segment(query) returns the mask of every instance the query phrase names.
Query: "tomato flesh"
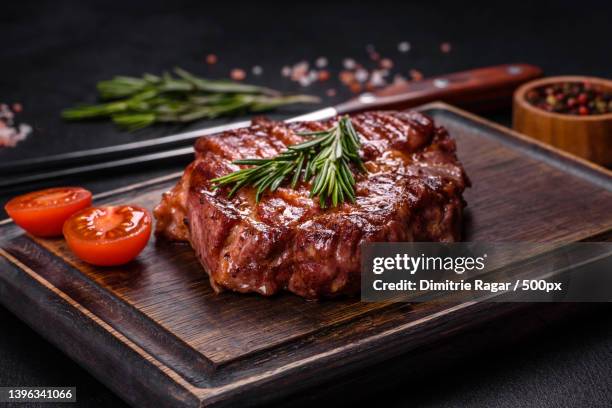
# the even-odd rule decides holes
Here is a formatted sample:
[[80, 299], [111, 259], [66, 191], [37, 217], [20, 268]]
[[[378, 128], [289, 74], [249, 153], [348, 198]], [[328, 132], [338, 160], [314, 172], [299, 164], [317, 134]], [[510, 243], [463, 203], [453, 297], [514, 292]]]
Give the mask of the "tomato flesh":
[[88, 208], [71, 216], [64, 225], [63, 232], [68, 245], [75, 255], [84, 261], [94, 265], [103, 266], [111, 266], [124, 264], [135, 258], [145, 247], [150, 237], [151, 231], [151, 217], [147, 209], [130, 205]]
[[62, 228], [65, 221], [74, 213], [92, 205], [92, 193], [80, 187], [60, 187], [36, 191], [13, 198], [5, 206], [5, 210], [15, 223], [33, 235], [44, 237], [58, 236], [62, 234]]

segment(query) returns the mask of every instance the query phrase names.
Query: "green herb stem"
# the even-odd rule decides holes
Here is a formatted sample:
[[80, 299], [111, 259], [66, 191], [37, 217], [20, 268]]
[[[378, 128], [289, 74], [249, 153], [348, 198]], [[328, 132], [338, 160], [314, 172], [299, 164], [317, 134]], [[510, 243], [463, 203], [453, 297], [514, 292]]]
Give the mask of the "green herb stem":
[[274, 157], [259, 159], [244, 159], [233, 161], [238, 165], [250, 165], [255, 167], [241, 169], [224, 176], [212, 180], [214, 189], [224, 186], [234, 185], [227, 196], [231, 198], [241, 187], [250, 186], [256, 188], [256, 201], [259, 202], [262, 195], [266, 190], [273, 192], [287, 179], [291, 179], [290, 188], [295, 188], [300, 180], [311, 183], [310, 197], [318, 197], [321, 208], [326, 208], [329, 203], [334, 207], [346, 201], [355, 202], [355, 180], [350, 167], [351, 162], [361, 172], [367, 171], [359, 155], [360, 139], [348, 116], [343, 116], [334, 127], [323, 131], [299, 133], [299, 135], [313, 137], [302, 143], [290, 146], [285, 151]]
[[118, 76], [110, 80], [99, 82], [97, 86], [101, 99], [109, 102], [100, 104], [82, 105], [67, 109], [62, 112], [62, 117], [68, 120], [82, 120], [109, 117], [119, 126], [131, 130], [140, 129], [157, 122], [165, 122], [182, 123], [248, 112], [260, 112], [295, 103], [314, 103], [319, 102], [318, 98], [306, 95], [282, 95], [276, 91], [263, 87], [227, 81], [200, 78], [180, 68], [175, 68], [174, 75], [166, 73], [161, 76], [145, 74], [140, 78], [124, 76]]

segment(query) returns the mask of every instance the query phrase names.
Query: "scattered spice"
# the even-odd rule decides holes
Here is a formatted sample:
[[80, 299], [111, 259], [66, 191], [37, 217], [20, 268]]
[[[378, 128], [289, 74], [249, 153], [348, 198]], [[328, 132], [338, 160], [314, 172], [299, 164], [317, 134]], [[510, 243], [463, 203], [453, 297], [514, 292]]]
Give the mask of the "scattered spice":
[[343, 60], [343, 67], [348, 70], [351, 70], [356, 68], [356, 63], [354, 59], [351, 58], [347, 58]]
[[17, 122], [14, 114], [23, 112], [23, 108], [20, 103], [16, 103], [11, 106], [7, 104], [0, 104], [0, 147], [14, 147], [21, 141], [25, 140], [32, 130], [31, 126], [27, 124]]
[[293, 66], [291, 72], [290, 76], [293, 81], [298, 81], [306, 75], [308, 74], [309, 66], [309, 65], [307, 61], [301, 61]]
[[298, 82], [301, 86], [305, 87], [310, 85], [314, 82], [318, 80], [319, 75], [318, 71], [314, 70], [309, 70], [309, 65], [306, 61], [294, 66], [294, 68], [291, 77], [291, 79]]
[[326, 91], [326, 95], [329, 97], [333, 97], [337, 95], [337, 91], [335, 89], [331, 88]]
[[440, 49], [442, 53], [449, 53], [451, 50], [451, 44], [448, 42], [444, 42], [440, 44]]
[[[423, 74], [415, 69], [410, 70], [409, 75], [405, 77], [394, 71], [397, 67], [393, 59], [387, 56], [382, 56], [376, 49], [373, 44], [367, 44], [365, 50], [369, 58], [361, 61], [354, 58], [347, 57], [341, 60], [341, 70], [337, 73], [339, 81], [352, 92], [360, 92], [364, 90], [372, 91], [385, 86], [389, 83], [406, 82], [410, 80], [418, 81], [423, 79]], [[329, 62], [325, 56], [319, 56], [312, 62], [304, 60], [297, 63], [292, 66], [283, 66], [280, 75], [300, 84], [303, 88], [314, 83], [327, 81], [336, 73], [328, 68]], [[406, 53], [410, 51], [412, 47], [411, 43], [407, 41], [402, 41], [397, 44], [397, 52]], [[449, 41], [440, 44], [440, 50], [444, 53], [450, 52], [452, 47]]]
[[388, 58], [385, 58], [380, 61], [380, 67], [386, 69], [392, 69], [394, 65], [393, 61], [392, 60]]
[[415, 81], [419, 81], [423, 79], [423, 75], [420, 71], [415, 69], [411, 69], [409, 72], [411, 79]]
[[236, 68], [231, 70], [230, 75], [231, 79], [237, 81], [241, 81], [245, 79], [246, 77], [246, 72], [242, 69]]
[[318, 80], [322, 82], [325, 81], [326, 81], [330, 78], [330, 74], [329, 71], [325, 70], [321, 70], [318, 74]]
[[411, 49], [411, 45], [410, 43], [406, 41], [403, 41], [399, 43], [397, 48], [400, 53], [406, 53], [410, 51]]
[[372, 44], [368, 44], [366, 47], [366, 52], [368, 53], [369, 57], [372, 61], [376, 61], [380, 60], [380, 55]]
[[361, 83], [362, 83], [366, 82], [369, 76], [369, 75], [368, 71], [362, 68], [360, 69], [358, 69], [355, 73], [355, 80], [356, 80]]
[[526, 100], [532, 105], [546, 111], [557, 113], [575, 115], [594, 115], [612, 113], [612, 92], [596, 86], [588, 82], [567, 82], [543, 86], [529, 91], [526, 95]]
[[362, 87], [359, 83], [355, 82], [352, 82], [349, 87], [350, 91], [354, 93], [358, 93], [362, 91]]
[[328, 63], [328, 62], [327, 58], [323, 57], [319, 57], [315, 62], [316, 67], [321, 68], [323, 68], [327, 67]]
[[383, 71], [373, 71], [371, 74], [369, 83], [375, 88], [381, 87], [385, 85], [386, 81], [384, 77], [388, 74]]
[[218, 59], [216, 55], [214, 54], [208, 54], [206, 57], [206, 63], [210, 65], [213, 65], [217, 63]]
[[[312, 74], [308, 74], [299, 78], [298, 82], [302, 87], [306, 87], [310, 85], [316, 78], [313, 79], [311, 75]], [[313, 72], [315, 76], [317, 75], [316, 72]]]
[[353, 82], [354, 82], [355, 78], [354, 74], [350, 71], [345, 70], [340, 72], [339, 78], [342, 83], [348, 86]]

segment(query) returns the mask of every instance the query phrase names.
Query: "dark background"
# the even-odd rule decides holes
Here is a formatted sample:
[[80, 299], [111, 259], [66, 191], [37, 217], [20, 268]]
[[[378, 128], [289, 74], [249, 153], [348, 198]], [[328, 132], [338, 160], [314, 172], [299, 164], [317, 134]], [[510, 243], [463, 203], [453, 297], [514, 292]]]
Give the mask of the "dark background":
[[[59, 119], [59, 111], [78, 102], [95, 102], [95, 82], [118, 74], [139, 75], [144, 72], [158, 73], [178, 65], [203, 76], [227, 77], [230, 68], [244, 68], [249, 74], [248, 81], [287, 91], [319, 94], [325, 106], [351, 97], [334, 76], [327, 84], [303, 88], [279, 75], [282, 66], [323, 56], [329, 58], [331, 71], [337, 74], [345, 56], [367, 62], [366, 45], [371, 44], [383, 55], [394, 59], [396, 71], [406, 75], [410, 69], [417, 69], [429, 76], [500, 63], [525, 62], [541, 66], [547, 75], [580, 74], [610, 77], [612, 72], [612, 2], [604, 1], [481, 3], [450, 2], [394, 3], [377, 0], [364, 3], [323, 3], [263, 5], [259, 2], [58, 2], [11, 2], [0, 9], [0, 102], [21, 102], [25, 107], [20, 119], [35, 126], [34, 135], [14, 149], [0, 149], [1, 162], [159, 136], [183, 129], [176, 127], [164, 127], [132, 133], [121, 132], [103, 122], [66, 124]], [[496, 333], [497, 340], [468, 354], [457, 345], [443, 361], [432, 362], [430, 371], [408, 374], [400, 361], [376, 369], [389, 375], [383, 379], [374, 378], [359, 388], [348, 385], [330, 391], [323, 387], [284, 403], [313, 404], [333, 400], [334, 405], [379, 404], [383, 398], [388, 406], [612, 406], [612, 309], [605, 305], [577, 306], [566, 319], [542, 318], [537, 332], [521, 336], [509, 334], [504, 322], [463, 335], [465, 343]], [[0, 308], [0, 386], [77, 386], [78, 406], [122, 406], [122, 402], [97, 381], [4, 309]], [[128, 170], [121, 177], [105, 175], [58, 180], [60, 184], [78, 184], [99, 192], [182, 169], [181, 163], [145, 171]], [[510, 125], [510, 109], [486, 114], [488, 118]], [[277, 111], [276, 116], [287, 116], [318, 107], [304, 106]], [[397, 53], [398, 42], [409, 41], [413, 49], [407, 54]], [[203, 62], [208, 52], [218, 55], [219, 63], [211, 67]], [[265, 72], [260, 78], [249, 75], [252, 65], [261, 65]], [[449, 54], [440, 53], [439, 44], [448, 40], [453, 47]], [[0, 191], [0, 204], [20, 190]], [[339, 90], [335, 99], [324, 96], [327, 88]], [[514, 317], [513, 324], [522, 324], [520, 316]]]

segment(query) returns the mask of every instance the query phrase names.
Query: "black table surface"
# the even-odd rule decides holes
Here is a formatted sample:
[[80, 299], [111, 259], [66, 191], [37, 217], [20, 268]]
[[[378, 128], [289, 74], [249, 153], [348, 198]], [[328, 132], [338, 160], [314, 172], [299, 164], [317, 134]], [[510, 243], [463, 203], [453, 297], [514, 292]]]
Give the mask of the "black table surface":
[[[0, 34], [4, 40], [0, 52], [0, 103], [22, 102], [24, 109], [20, 119], [35, 126], [34, 134], [15, 149], [0, 149], [0, 160], [6, 161], [159, 136], [176, 131], [178, 127], [165, 127], [133, 133], [120, 132], [107, 123], [64, 124], [59, 118], [59, 110], [75, 103], [95, 101], [94, 83], [118, 74], [137, 75], [143, 72], [157, 73], [179, 65], [204, 76], [225, 77], [233, 67], [246, 69], [251, 81], [290, 92], [306, 92], [322, 96], [322, 107], [352, 96], [334, 77], [327, 83], [304, 88], [280, 76], [281, 66], [325, 56], [336, 75], [344, 57], [367, 61], [365, 47], [369, 44], [395, 61], [395, 71], [406, 75], [410, 69], [418, 69], [428, 76], [508, 62], [526, 62], [541, 66], [547, 75], [578, 74], [610, 77], [612, 62], [611, 2], [520, 2], [504, 3], [425, 2], [418, 4], [396, 4], [379, 0], [366, 3], [316, 3], [263, 5], [259, 2], [96, 2], [11, 2], [0, 9]], [[338, 406], [361, 404], [379, 404], [383, 399], [386, 406], [612, 406], [612, 316], [608, 305], [592, 305], [568, 318], [553, 322], [543, 321], [537, 333], [511, 342], [490, 345], [481, 351], [467, 355], [459, 354], [421, 375], [404, 375], [400, 363], [381, 368], [392, 372], [390, 384], [373, 381], [357, 389], [347, 385], [331, 392], [325, 386], [281, 404], [331, 402]], [[0, 386], [77, 386], [78, 403], [69, 406], [122, 406], [122, 401], [90, 375], [4, 309], [0, 307]], [[99, 192], [180, 170], [181, 164], [143, 171], [130, 170], [121, 176], [90, 176], [57, 181], [66, 184], [78, 184]], [[488, 113], [487, 117], [509, 126], [510, 109]], [[318, 106], [300, 106], [275, 113], [279, 116], [295, 114]], [[406, 55], [397, 52], [397, 43], [408, 40], [413, 48]], [[203, 60], [208, 53], [216, 53], [220, 62], [210, 67]], [[248, 70], [258, 64], [265, 72], [259, 77], [253, 77]], [[0, 191], [0, 204], [20, 190]], [[451, 53], [440, 53], [441, 42], [451, 42]], [[333, 87], [339, 94], [331, 99], [324, 92]], [[488, 331], [503, 330], [494, 326]]]

